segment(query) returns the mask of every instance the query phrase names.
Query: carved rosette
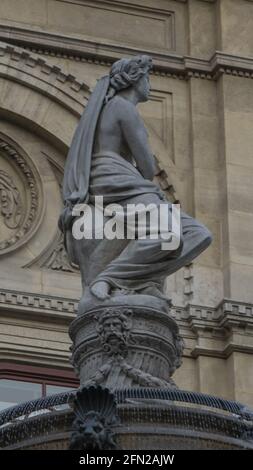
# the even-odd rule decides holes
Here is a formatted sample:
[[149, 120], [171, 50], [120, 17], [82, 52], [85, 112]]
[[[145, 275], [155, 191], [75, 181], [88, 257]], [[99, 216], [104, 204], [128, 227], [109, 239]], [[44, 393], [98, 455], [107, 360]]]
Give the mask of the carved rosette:
[[38, 225], [42, 207], [42, 190], [39, 177], [35, 168], [24, 152], [22, 152], [4, 136], [0, 135], [0, 237], [0, 254], [4, 254], [17, 248], [28, 240], [34, 233]]
[[115, 306], [107, 307], [98, 306], [82, 315], [73, 321], [70, 327], [70, 336], [73, 341], [72, 352], [72, 362], [79, 377], [82, 386], [101, 385], [112, 389], [130, 387], [148, 387], [171, 388], [176, 386], [171, 378], [172, 374], [181, 364], [183, 349], [183, 342], [176, 323], [170, 315], [153, 308], [136, 306]]

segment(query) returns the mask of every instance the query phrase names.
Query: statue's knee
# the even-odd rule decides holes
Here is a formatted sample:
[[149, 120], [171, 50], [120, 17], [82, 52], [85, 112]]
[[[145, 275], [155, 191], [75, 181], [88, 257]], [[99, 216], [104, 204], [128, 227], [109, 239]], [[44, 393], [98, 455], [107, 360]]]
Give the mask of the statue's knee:
[[212, 234], [207, 227], [201, 225], [200, 230], [202, 241], [205, 245], [207, 248], [212, 242], [213, 238]]

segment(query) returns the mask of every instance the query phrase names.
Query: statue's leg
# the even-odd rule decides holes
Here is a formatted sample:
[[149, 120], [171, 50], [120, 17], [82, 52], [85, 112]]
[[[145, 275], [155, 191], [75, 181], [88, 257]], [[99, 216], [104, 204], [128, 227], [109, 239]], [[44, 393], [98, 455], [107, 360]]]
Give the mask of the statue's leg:
[[[164, 241], [160, 235], [157, 239], [141, 239], [131, 240], [126, 247], [117, 258], [115, 258], [95, 280], [94, 285], [97, 283], [108, 283], [112, 285], [119, 285], [123, 288], [130, 285], [133, 289], [138, 290], [148, 282], [160, 284], [162, 278], [171, 274], [190, 262], [209, 246], [212, 238], [208, 229], [193, 218], [182, 212], [181, 211], [182, 244], [177, 250], [172, 251], [166, 250], [162, 250], [161, 245]], [[172, 205], [168, 204], [168, 210], [170, 211]]]
[[170, 260], [167, 267], [167, 275], [170, 275], [186, 265], [189, 264], [206, 249], [208, 248], [212, 241], [212, 235], [208, 229], [202, 224], [195, 219], [181, 211], [181, 221], [183, 244], [182, 250], [178, 257]]

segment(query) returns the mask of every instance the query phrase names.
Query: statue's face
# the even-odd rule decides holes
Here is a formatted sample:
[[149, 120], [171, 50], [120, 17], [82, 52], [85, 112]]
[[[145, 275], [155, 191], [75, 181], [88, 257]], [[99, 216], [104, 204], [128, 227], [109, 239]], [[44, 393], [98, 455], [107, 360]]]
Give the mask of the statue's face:
[[148, 73], [144, 75], [143, 75], [134, 86], [136, 92], [138, 97], [138, 101], [140, 102], [144, 102], [148, 101], [151, 87], [150, 86], [149, 74]]
[[108, 340], [108, 338], [110, 338], [114, 337], [116, 333], [116, 337], [117, 337], [117, 333], [121, 333], [122, 331], [122, 323], [120, 319], [116, 317], [112, 317], [114, 318], [109, 318], [105, 321], [103, 325], [104, 329], [104, 332]]

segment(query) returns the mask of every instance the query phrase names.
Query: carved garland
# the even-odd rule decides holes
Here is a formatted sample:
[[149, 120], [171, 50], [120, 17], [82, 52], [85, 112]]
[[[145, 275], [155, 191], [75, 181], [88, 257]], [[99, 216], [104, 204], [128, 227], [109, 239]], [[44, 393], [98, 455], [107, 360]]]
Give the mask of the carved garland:
[[[11, 238], [0, 242], [0, 254], [3, 250], [5, 251], [17, 243], [28, 233], [33, 225], [38, 213], [39, 199], [39, 191], [35, 176], [22, 155], [13, 147], [2, 138], [0, 136], [0, 150], [7, 156], [9, 160], [13, 160], [15, 163], [21, 170], [25, 178], [27, 187], [29, 188], [30, 195], [29, 214], [27, 214], [25, 222]], [[16, 208], [10, 209], [6, 215], [6, 197], [3, 198], [3, 193], [2, 191], [0, 202], [1, 206], [0, 210], [4, 218], [5, 223], [10, 219], [12, 210], [15, 210], [20, 216], [20, 203], [16, 186], [10, 186], [9, 191], [13, 190], [15, 193], [13, 196], [16, 202]], [[16, 224], [11, 228], [16, 228], [17, 224]], [[8, 221], [6, 225], [8, 226]]]

